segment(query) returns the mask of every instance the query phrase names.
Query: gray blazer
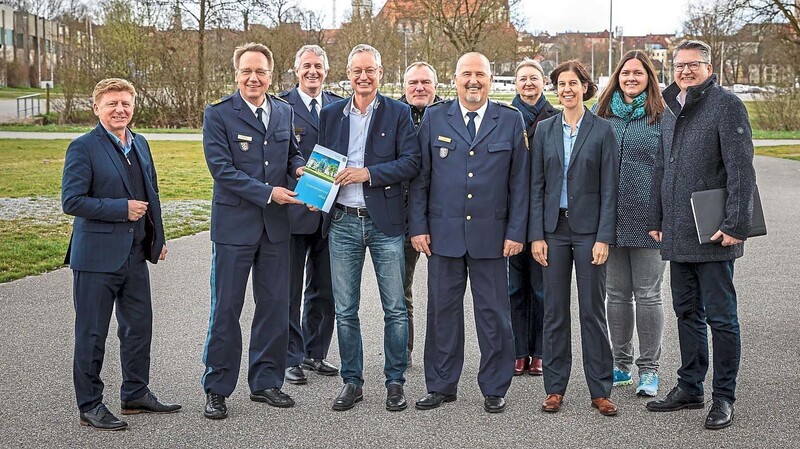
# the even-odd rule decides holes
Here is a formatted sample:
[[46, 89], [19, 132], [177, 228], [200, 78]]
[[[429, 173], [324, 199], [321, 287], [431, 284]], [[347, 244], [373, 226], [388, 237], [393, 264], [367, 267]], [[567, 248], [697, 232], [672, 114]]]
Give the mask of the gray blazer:
[[[572, 152], [569, 164], [567, 184], [569, 208], [569, 225], [572, 232], [583, 234], [597, 234], [597, 241], [612, 244], [615, 240], [619, 164], [618, 159], [618, 146], [613, 128], [608, 122], [586, 109]], [[540, 122], [537, 126], [533, 141], [531, 169], [531, 191], [528, 236], [529, 241], [544, 240], [544, 234], [554, 232], [557, 226], [564, 173], [564, 155], [562, 122], [563, 112]]]

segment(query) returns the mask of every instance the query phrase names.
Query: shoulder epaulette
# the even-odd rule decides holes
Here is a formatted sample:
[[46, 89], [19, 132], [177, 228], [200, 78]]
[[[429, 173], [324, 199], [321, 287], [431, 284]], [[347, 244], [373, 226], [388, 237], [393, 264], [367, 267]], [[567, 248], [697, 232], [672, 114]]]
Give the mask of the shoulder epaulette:
[[270, 95], [272, 98], [276, 100], [284, 103], [288, 105], [289, 103], [285, 100], [276, 95]]
[[494, 103], [500, 106], [502, 106], [510, 109], [514, 111], [520, 111], [516, 107], [510, 104], [503, 102], [495, 100], [493, 100]]
[[451, 104], [451, 103], [456, 100], [450, 99], [445, 99], [433, 103], [426, 107], [429, 108], [435, 107], [443, 105], [447, 105]]
[[281, 99], [289, 95], [291, 91], [292, 90], [285, 90], [287, 91], [283, 91], [277, 94], [277, 97], [280, 97]]
[[229, 100], [233, 97], [233, 94], [230, 94], [226, 96], [218, 99], [212, 102], [211, 104], [212, 106], [220, 104], [225, 102]]
[[345, 97], [339, 95], [331, 91], [322, 91], [326, 94], [334, 97], [338, 99], [344, 99]]

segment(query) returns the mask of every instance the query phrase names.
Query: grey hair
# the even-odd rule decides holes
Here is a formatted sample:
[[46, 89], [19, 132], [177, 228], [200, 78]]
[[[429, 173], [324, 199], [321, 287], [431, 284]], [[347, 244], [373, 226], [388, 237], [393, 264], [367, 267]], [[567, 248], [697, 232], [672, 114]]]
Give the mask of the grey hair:
[[350, 68], [353, 57], [358, 53], [365, 52], [369, 52], [374, 56], [376, 63], [378, 67], [382, 67], [381, 60], [381, 56], [378, 50], [371, 46], [367, 44], [358, 44], [353, 48], [348, 56], [347, 61], [347, 67]]
[[708, 44], [703, 41], [699, 40], [684, 40], [674, 49], [673, 54], [673, 60], [679, 51], [684, 50], [694, 50], [698, 51], [703, 62], [711, 64], [711, 48]]
[[433, 74], [433, 78], [434, 84], [438, 84], [438, 78], [437, 73], [433, 66], [426, 62], [422, 61], [418, 61], [409, 65], [406, 69], [404, 73], [404, 84], [405, 82], [405, 77], [413, 68], [418, 67], [425, 67], [429, 69]]
[[271, 50], [265, 45], [253, 42], [252, 42], [236, 47], [233, 56], [233, 61], [234, 69], [238, 70], [239, 66], [239, 62], [242, 55], [247, 52], [256, 52], [264, 54], [268, 62], [269, 70], [272, 70], [274, 66], [274, 62]]
[[522, 68], [527, 67], [531, 67], [539, 71], [542, 76], [543, 80], [545, 76], [543, 68], [539, 62], [527, 57], [526, 56], [523, 60], [518, 63], [515, 69], [515, 77]]
[[307, 52], [312, 53], [321, 58], [323, 62], [323, 67], [326, 72], [330, 69], [327, 55], [324, 49], [317, 45], [305, 45], [297, 51], [295, 56], [294, 63], [294, 68], [296, 71], [299, 70], [300, 62], [301, 57]]

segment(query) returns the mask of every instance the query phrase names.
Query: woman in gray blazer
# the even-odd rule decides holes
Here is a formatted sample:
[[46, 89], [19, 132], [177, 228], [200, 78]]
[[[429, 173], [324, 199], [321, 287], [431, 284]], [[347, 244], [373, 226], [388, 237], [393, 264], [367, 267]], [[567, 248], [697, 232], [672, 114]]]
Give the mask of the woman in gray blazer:
[[613, 363], [605, 314], [605, 264], [615, 233], [619, 163], [617, 142], [612, 126], [605, 120], [596, 116], [582, 104], [598, 90], [584, 67], [577, 59], [561, 63], [550, 75], [564, 109], [561, 113], [539, 123], [534, 136], [531, 169], [531, 197], [528, 236], [532, 243], [532, 256], [544, 269], [543, 371], [545, 391], [548, 395], [542, 405], [543, 412], [556, 412], [560, 409], [571, 371], [570, 298], [572, 267], [574, 263], [577, 282], [584, 370], [593, 405], [604, 415], [616, 415], [617, 407], [610, 399]]

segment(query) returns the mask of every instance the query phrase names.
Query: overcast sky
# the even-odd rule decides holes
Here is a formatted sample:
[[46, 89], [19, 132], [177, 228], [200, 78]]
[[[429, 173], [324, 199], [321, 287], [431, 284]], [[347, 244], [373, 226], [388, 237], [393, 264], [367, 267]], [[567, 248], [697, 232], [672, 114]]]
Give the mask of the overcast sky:
[[[609, 28], [609, 2], [613, 1], [613, 27], [622, 27], [624, 35], [643, 35], [649, 33], [673, 33], [679, 31], [685, 16], [689, 0], [521, 0], [521, 12], [527, 16], [527, 31], [546, 31], [552, 34], [567, 31], [601, 31]], [[303, 8], [314, 10], [325, 16], [324, 26], [332, 27], [333, 0], [298, 0]], [[336, 0], [336, 16], [338, 25], [344, 16], [345, 12], [349, 13], [352, 4], [350, 0]], [[373, 0], [375, 12], [379, 10], [386, 0]]]

